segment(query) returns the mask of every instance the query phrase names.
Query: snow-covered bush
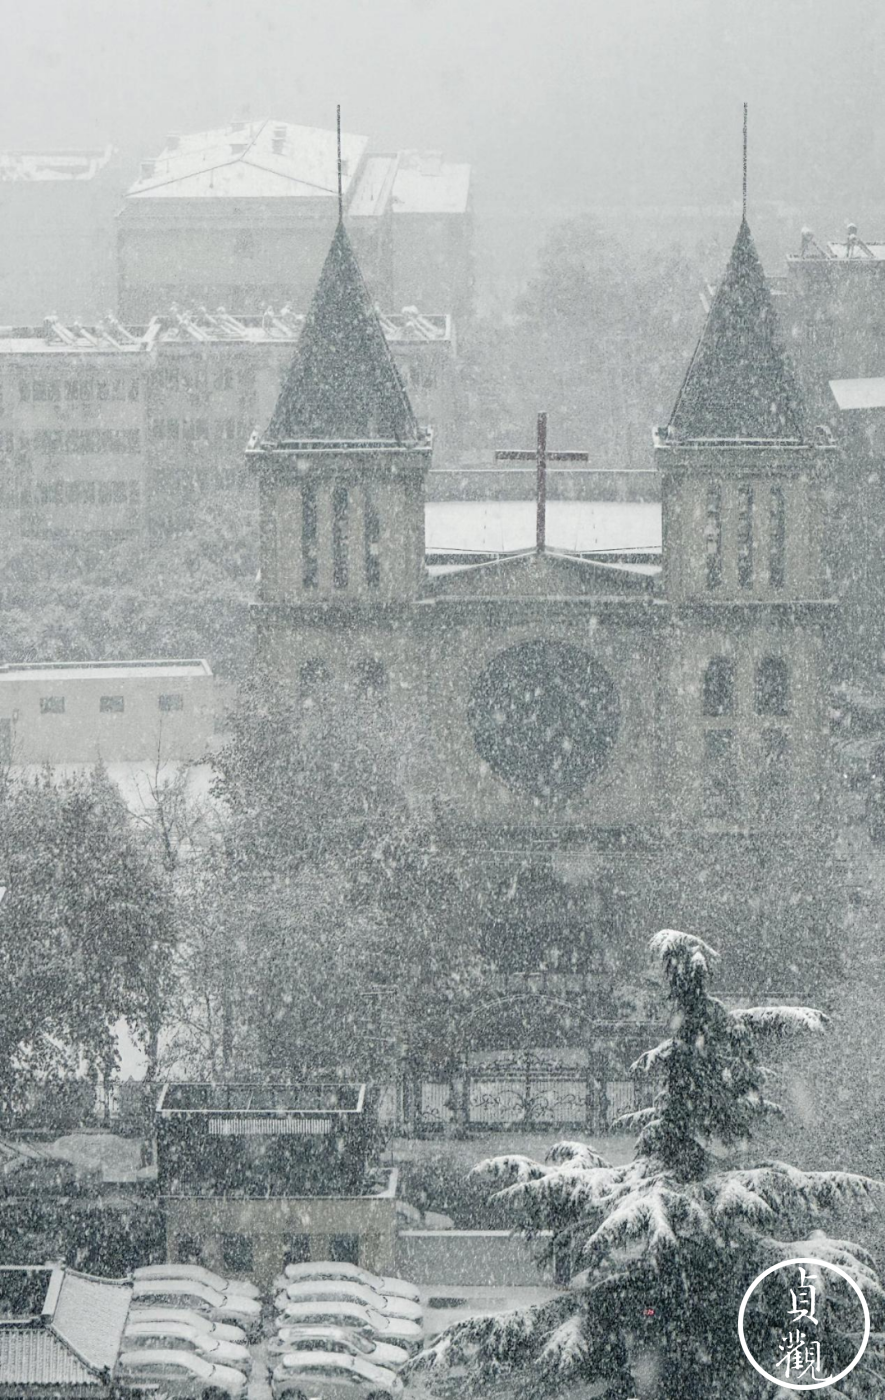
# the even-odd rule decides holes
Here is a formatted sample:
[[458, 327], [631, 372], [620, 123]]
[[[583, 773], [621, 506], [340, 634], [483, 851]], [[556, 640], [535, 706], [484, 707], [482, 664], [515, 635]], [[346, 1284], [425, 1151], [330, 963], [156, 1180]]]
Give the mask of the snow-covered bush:
[[[542, 1305], [455, 1323], [409, 1365], [429, 1383], [460, 1374], [463, 1387], [509, 1381], [516, 1392], [564, 1394], [571, 1382], [598, 1382], [590, 1392], [621, 1400], [641, 1392], [658, 1400], [740, 1400], [770, 1395], [771, 1388], [749, 1365], [740, 1348], [736, 1323], [741, 1299], [753, 1280], [770, 1265], [795, 1257], [817, 1257], [840, 1265], [861, 1285], [873, 1316], [874, 1335], [885, 1326], [885, 1295], [872, 1258], [862, 1247], [826, 1236], [819, 1227], [821, 1213], [845, 1205], [875, 1209], [884, 1184], [845, 1172], [806, 1172], [776, 1160], [750, 1166], [728, 1154], [749, 1140], [753, 1126], [764, 1115], [781, 1111], [765, 1097], [768, 1074], [760, 1059], [767, 1041], [821, 1030], [826, 1019], [814, 1009], [773, 1006], [733, 1012], [707, 991], [717, 953], [695, 936], [666, 929], [653, 937], [650, 948], [662, 967], [672, 1005], [671, 1036], [642, 1057], [637, 1066], [660, 1077], [654, 1105], [631, 1116], [640, 1131], [633, 1161], [612, 1167], [587, 1144], [560, 1141], [541, 1162], [514, 1155], [488, 1159], [473, 1172], [500, 1184], [494, 1196], [516, 1209], [525, 1234], [552, 1231], [550, 1249], [569, 1253], [575, 1271], [569, 1288]], [[882, 1340], [874, 1337], [862, 1363], [831, 1395], [867, 1399], [885, 1394]], [[776, 1344], [784, 1325], [783, 1312], [764, 1313], [754, 1316], [756, 1342]], [[859, 1341], [847, 1321], [842, 1333], [837, 1322], [828, 1334], [832, 1357], [853, 1358]]]

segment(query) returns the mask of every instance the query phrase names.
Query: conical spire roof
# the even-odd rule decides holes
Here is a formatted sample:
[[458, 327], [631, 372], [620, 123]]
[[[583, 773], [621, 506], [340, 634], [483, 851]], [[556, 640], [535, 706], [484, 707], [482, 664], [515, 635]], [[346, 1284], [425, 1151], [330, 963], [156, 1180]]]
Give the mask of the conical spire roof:
[[679, 439], [760, 440], [794, 442], [805, 440], [801, 399], [780, 344], [772, 300], [748, 224], [742, 221], [723, 280], [715, 297], [670, 420], [670, 428]]
[[290, 368], [266, 436], [269, 441], [310, 440], [415, 442], [419, 435], [415, 417], [343, 224], [339, 222]]

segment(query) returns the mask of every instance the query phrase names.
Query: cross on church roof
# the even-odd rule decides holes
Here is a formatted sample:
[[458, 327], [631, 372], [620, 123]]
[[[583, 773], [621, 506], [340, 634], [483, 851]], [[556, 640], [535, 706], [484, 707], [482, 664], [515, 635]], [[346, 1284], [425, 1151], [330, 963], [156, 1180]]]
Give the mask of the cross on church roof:
[[495, 461], [535, 461], [537, 466], [536, 498], [537, 502], [536, 525], [536, 548], [539, 553], [545, 551], [546, 537], [546, 469], [548, 461], [588, 461], [590, 455], [584, 451], [571, 451], [549, 452], [547, 448], [547, 412], [538, 412], [536, 446], [534, 450], [496, 450]]

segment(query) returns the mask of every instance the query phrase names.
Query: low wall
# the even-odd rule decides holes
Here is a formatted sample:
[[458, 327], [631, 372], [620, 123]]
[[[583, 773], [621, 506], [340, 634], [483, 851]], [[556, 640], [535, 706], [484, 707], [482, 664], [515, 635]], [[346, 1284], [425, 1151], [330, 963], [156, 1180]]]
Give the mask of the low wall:
[[529, 1242], [503, 1230], [399, 1230], [396, 1245], [396, 1273], [420, 1286], [461, 1286], [468, 1287], [537, 1286], [551, 1283], [553, 1275], [552, 1266], [538, 1267], [534, 1260], [543, 1247], [543, 1238]]

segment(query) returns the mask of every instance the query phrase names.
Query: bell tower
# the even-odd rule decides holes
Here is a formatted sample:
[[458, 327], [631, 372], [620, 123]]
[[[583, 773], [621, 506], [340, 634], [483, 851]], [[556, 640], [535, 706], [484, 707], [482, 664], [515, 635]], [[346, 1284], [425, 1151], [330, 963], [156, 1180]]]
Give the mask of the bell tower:
[[267, 432], [249, 445], [247, 459], [258, 480], [260, 521], [260, 601], [265, 623], [270, 614], [299, 611], [363, 609], [414, 601], [424, 578], [424, 478], [431, 459], [431, 436], [418, 426], [343, 224], [339, 222], [289, 371]]
[[829, 482], [836, 452], [826, 430], [807, 430], [801, 399], [777, 334], [775, 307], [745, 218], [668, 424], [655, 435], [656, 464], [662, 475], [664, 586], [675, 638], [670, 653], [670, 785], [676, 814], [698, 821], [701, 830], [748, 839], [756, 831], [798, 837], [811, 822], [820, 823], [826, 783], [826, 706], [829, 628], [837, 613], [828, 570], [826, 527]]

